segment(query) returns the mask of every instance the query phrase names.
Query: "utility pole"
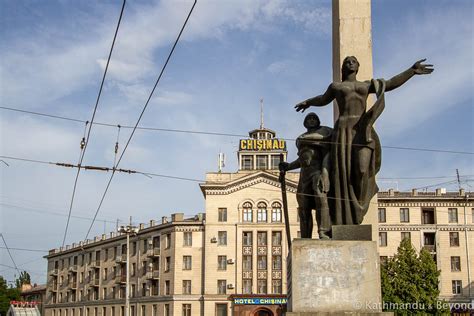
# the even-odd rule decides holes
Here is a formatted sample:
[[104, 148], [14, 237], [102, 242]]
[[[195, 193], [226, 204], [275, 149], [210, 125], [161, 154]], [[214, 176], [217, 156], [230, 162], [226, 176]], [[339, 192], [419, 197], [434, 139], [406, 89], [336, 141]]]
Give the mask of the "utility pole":
[[120, 226], [119, 232], [121, 233], [125, 233], [127, 238], [127, 248], [126, 269], [126, 299], [125, 316], [130, 316], [130, 269], [129, 265], [130, 261], [130, 235], [135, 235], [137, 234], [139, 230], [136, 226], [132, 226], [132, 219], [130, 216], [130, 221], [129, 225], [125, 226]]

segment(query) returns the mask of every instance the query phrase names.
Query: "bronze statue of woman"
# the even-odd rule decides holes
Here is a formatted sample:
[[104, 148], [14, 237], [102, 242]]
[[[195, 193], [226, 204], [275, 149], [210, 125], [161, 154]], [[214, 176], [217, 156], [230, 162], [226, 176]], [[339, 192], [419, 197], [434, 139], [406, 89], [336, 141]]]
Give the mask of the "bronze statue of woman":
[[[367, 81], [357, 81], [356, 77], [359, 67], [359, 63], [355, 56], [349, 56], [344, 59], [342, 66], [342, 82], [332, 82], [324, 94], [311, 98], [299, 103], [295, 107], [297, 111], [303, 111], [311, 106], [324, 106], [336, 99], [339, 112], [339, 116], [335, 122], [332, 139], [330, 159], [331, 163], [331, 188], [328, 196], [331, 215], [333, 225], [347, 225], [360, 224], [368, 209], [371, 199], [378, 191], [375, 177], [380, 168], [381, 162], [381, 148], [379, 139], [373, 127], [375, 121], [384, 109], [384, 92], [393, 90], [399, 87], [412, 77], [419, 74], [430, 74], [433, 70], [432, 65], [422, 64], [426, 59], [418, 61], [410, 68], [388, 80], [379, 79]], [[370, 93], [375, 93], [378, 101], [367, 111], [367, 98]]]

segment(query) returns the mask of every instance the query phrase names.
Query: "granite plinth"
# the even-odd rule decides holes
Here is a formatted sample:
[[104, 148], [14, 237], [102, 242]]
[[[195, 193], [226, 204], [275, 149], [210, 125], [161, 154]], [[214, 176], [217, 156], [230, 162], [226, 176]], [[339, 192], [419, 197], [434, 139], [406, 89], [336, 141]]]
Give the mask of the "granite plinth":
[[347, 241], [303, 239], [294, 239], [292, 243], [288, 280], [290, 290], [288, 304], [288, 312], [297, 313], [287, 315], [325, 315], [320, 313], [332, 313], [326, 315], [346, 315], [345, 313], [353, 313], [348, 315], [360, 315], [380, 313], [382, 304], [381, 292], [379, 259], [376, 242], [370, 241]]
[[332, 240], [347, 240], [372, 241], [372, 225], [332, 225]]

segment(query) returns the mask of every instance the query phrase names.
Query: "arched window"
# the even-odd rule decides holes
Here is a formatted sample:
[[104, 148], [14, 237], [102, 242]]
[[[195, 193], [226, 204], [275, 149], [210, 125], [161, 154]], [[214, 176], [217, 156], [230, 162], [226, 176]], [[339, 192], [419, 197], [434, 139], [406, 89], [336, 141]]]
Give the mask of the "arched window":
[[257, 222], [267, 222], [267, 204], [263, 202], [259, 202], [257, 206]]
[[282, 220], [281, 214], [282, 212], [282, 208], [280, 203], [279, 202], [276, 202], [272, 203], [272, 222], [281, 222]]
[[243, 222], [252, 222], [252, 204], [249, 202], [245, 202], [243, 205]]

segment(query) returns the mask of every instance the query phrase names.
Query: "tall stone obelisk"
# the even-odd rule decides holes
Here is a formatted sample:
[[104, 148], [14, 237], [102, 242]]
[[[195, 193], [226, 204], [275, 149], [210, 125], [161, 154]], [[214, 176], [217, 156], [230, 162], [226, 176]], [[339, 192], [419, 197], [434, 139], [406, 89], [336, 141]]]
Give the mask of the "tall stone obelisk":
[[[343, 59], [348, 56], [354, 56], [358, 59], [360, 66], [357, 76], [359, 81], [369, 80], [373, 78], [372, 46], [371, 23], [371, 0], [332, 0], [332, 21], [333, 81], [337, 82], [341, 81], [341, 67]], [[378, 240], [378, 217], [376, 204], [378, 200], [374, 197], [362, 223], [372, 225], [372, 240]], [[366, 106], [371, 107], [374, 102], [374, 98], [370, 96]], [[335, 103], [334, 108], [334, 121], [338, 116], [337, 105]]]

